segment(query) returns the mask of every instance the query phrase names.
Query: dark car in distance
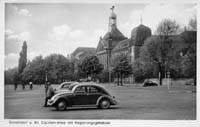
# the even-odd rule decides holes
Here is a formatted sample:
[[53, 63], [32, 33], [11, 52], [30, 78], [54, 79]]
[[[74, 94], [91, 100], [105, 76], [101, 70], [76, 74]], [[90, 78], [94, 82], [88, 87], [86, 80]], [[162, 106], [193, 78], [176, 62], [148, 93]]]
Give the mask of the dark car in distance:
[[154, 86], [158, 86], [158, 85], [157, 81], [156, 81], [152, 79], [146, 79], [143, 84], [143, 87]]
[[84, 106], [95, 106], [102, 109], [107, 109], [112, 105], [116, 105], [117, 103], [114, 96], [111, 96], [104, 88], [100, 86], [95, 84], [86, 83], [84, 84], [78, 84], [70, 85], [70, 87], [66, 90], [55, 95], [50, 99], [48, 101], [48, 105], [51, 106], [55, 107], [57, 110], [61, 111], [67, 109], [67, 107]]

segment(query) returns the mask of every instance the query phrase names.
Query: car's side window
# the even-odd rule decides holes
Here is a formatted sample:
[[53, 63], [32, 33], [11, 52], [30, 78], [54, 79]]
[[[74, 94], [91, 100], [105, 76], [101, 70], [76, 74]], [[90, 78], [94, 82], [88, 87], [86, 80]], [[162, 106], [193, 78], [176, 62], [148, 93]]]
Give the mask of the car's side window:
[[62, 89], [63, 88], [68, 88], [69, 86], [70, 85], [67, 84], [63, 85]]
[[90, 88], [90, 93], [99, 93], [101, 91], [97, 88], [92, 86]]
[[87, 86], [86, 88], [86, 92], [89, 93], [90, 91], [90, 86]]
[[85, 93], [86, 92], [86, 88], [84, 86], [80, 86], [75, 89], [75, 93]]

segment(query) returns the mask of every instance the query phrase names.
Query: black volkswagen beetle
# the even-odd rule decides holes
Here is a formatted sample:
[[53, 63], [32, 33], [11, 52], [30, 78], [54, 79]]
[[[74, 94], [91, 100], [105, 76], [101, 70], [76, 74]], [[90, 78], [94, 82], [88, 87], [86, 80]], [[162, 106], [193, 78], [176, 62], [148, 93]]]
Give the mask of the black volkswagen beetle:
[[112, 105], [116, 105], [117, 103], [114, 96], [112, 96], [102, 87], [98, 85], [94, 84], [87, 83], [85, 84], [78, 84], [70, 85], [68, 89], [55, 95], [50, 99], [48, 101], [48, 105], [51, 106], [55, 107], [56, 109], [60, 111], [64, 110], [68, 107], [79, 106], [95, 106], [99, 108], [106, 109], [110, 107]]

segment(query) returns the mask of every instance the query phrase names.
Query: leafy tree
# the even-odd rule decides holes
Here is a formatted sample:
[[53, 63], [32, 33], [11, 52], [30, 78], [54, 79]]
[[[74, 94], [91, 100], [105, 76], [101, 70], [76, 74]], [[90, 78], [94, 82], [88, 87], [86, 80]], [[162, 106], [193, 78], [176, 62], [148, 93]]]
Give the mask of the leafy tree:
[[23, 80], [22, 79], [22, 73], [25, 67], [26, 67], [27, 61], [27, 45], [25, 40], [23, 43], [22, 49], [20, 53], [19, 61], [18, 68], [19, 81], [22, 83], [24, 89], [24, 84], [25, 84]]
[[100, 82], [105, 83], [105, 82], [109, 82], [109, 74], [108, 70], [103, 70], [99, 75], [98, 73], [98, 78]]
[[38, 56], [33, 59], [32, 61], [28, 62], [28, 63], [24, 70], [22, 74], [22, 77], [23, 81], [27, 83], [27, 82], [31, 81], [37, 84], [41, 84], [45, 82], [46, 72], [47, 72], [48, 81], [52, 82], [53, 83], [60, 83], [66, 80], [72, 80], [70, 79], [74, 76], [73, 75], [69, 60], [64, 56], [62, 55], [56, 54], [52, 54], [44, 58], [41, 57], [43, 56]]
[[99, 58], [98, 60], [97, 56], [87, 56], [89, 57], [85, 57], [82, 62], [80, 67], [82, 72], [87, 75], [86, 76], [86, 77], [91, 76], [92, 78], [92, 79], [96, 80], [97, 73], [98, 75], [103, 69], [103, 65], [99, 63]]
[[15, 67], [4, 71], [5, 77], [4, 75], [5, 83], [6, 84], [12, 84], [19, 81], [17, 80], [19, 79], [15, 80], [15, 78], [18, 78], [18, 69], [19, 68]]
[[157, 71], [156, 67], [153, 63], [149, 61], [145, 61], [140, 58], [139, 58], [135, 60], [133, 64], [133, 74], [136, 82], [141, 82], [146, 78], [152, 78], [156, 77]]
[[160, 75], [159, 77], [160, 85], [162, 85], [162, 78], [164, 77], [165, 73], [165, 71], [169, 71], [168, 64], [169, 60], [167, 56], [172, 45], [171, 40], [169, 37], [177, 34], [178, 28], [179, 30], [179, 26], [176, 22], [169, 19], [165, 19], [159, 23], [157, 28], [156, 33], [157, 33], [159, 38], [154, 41], [158, 42], [160, 42], [156, 45], [158, 49], [157, 51], [158, 57], [153, 59], [153, 60], [158, 66], [158, 68]]
[[43, 56], [39, 56], [35, 57], [31, 62], [28, 62], [28, 63], [24, 70], [22, 74], [22, 77], [23, 81], [27, 83], [31, 81], [35, 83], [40, 84], [44, 83], [45, 75], [44, 65], [44, 61], [42, 57]]
[[27, 59], [27, 45], [25, 40], [23, 43], [22, 49], [20, 53], [20, 55], [18, 69], [19, 74], [20, 74], [24, 71], [22, 70], [26, 67]]
[[[140, 58], [134, 65], [134, 73], [136, 69], [137, 71], [141, 73], [143, 77], [150, 78], [157, 77], [160, 71], [162, 72], [162, 77], [164, 77], [165, 70], [166, 71], [170, 71], [172, 75], [170, 76], [179, 76], [176, 74], [180, 74], [180, 63], [181, 59], [180, 55], [183, 51], [186, 46], [187, 46], [182, 38], [178, 36], [173, 36], [169, 37], [166, 43], [168, 44], [166, 46], [165, 44], [165, 49], [162, 49], [162, 45], [161, 45], [159, 36], [155, 36], [147, 39], [142, 47], [141, 46], [140, 53]], [[164, 50], [165, 54], [164, 59], [161, 55], [162, 50]]]
[[182, 32], [181, 36], [184, 40], [185, 44], [186, 42], [186, 46], [183, 50], [182, 57], [181, 56], [182, 60], [182, 64], [181, 62], [182, 68], [182, 73], [187, 77], [193, 78], [194, 79], [194, 83], [196, 86], [196, 53], [197, 33], [196, 31], [187, 31], [183, 33]]
[[44, 59], [44, 68], [46, 72], [47, 70], [48, 80], [54, 83], [58, 83], [63, 82], [63, 81], [68, 79], [68, 77], [67, 77], [70, 66], [70, 62], [69, 61], [65, 56], [58, 54], [52, 54], [50, 55], [45, 58]]
[[132, 67], [130, 63], [129, 64], [129, 60], [127, 56], [122, 54], [121, 54], [116, 61], [118, 61], [115, 65], [113, 69], [113, 73], [115, 73], [118, 79], [118, 83], [117, 83], [119, 86], [119, 78], [121, 79], [120, 82], [121, 80], [120, 84], [123, 85], [123, 78], [128, 77], [131, 73], [132, 75]]

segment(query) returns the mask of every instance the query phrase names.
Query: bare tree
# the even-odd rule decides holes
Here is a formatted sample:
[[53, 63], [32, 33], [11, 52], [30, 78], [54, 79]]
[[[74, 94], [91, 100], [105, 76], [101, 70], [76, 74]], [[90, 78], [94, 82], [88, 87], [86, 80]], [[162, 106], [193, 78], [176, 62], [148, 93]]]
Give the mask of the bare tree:
[[190, 20], [188, 24], [189, 28], [192, 30], [196, 31], [197, 29], [197, 23], [196, 16], [195, 16], [191, 19]]

